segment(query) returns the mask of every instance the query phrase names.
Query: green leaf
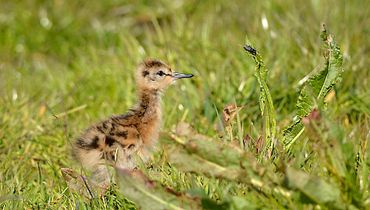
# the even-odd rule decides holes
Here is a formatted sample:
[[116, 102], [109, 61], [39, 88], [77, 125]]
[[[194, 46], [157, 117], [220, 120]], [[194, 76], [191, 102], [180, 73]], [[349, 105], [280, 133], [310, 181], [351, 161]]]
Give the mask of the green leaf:
[[285, 129], [283, 133], [283, 137], [285, 148], [289, 150], [294, 143], [300, 136], [303, 132], [304, 128], [300, 121], [304, 117], [308, 115], [315, 107], [319, 105], [324, 104], [324, 99], [327, 94], [340, 79], [343, 71], [342, 67], [343, 57], [338, 46], [331, 35], [327, 33], [325, 26], [324, 24], [321, 34], [321, 37], [324, 43], [323, 47], [324, 53], [325, 64], [323, 69], [317, 74], [310, 77], [306, 82], [300, 92], [297, 102], [296, 106], [297, 110], [297, 120]]
[[316, 203], [321, 204], [330, 204], [332, 205], [340, 203], [340, 192], [338, 188], [330, 184], [318, 177], [308, 175], [307, 173], [291, 168], [287, 168], [286, 174], [286, 178], [287, 182], [289, 188], [296, 189], [298, 190], [308, 197]]
[[250, 202], [244, 198], [239, 196], [232, 196], [231, 199], [230, 204], [231, 202], [231, 209], [237, 210], [248, 209], [258, 209], [258, 206], [255, 204]]
[[244, 48], [252, 57], [256, 65], [255, 70], [255, 76], [257, 79], [260, 88], [259, 105], [261, 113], [264, 119], [264, 137], [266, 140], [265, 148], [263, 149], [264, 153], [271, 157], [272, 154], [272, 150], [273, 152], [275, 147], [276, 129], [276, 122], [275, 111], [272, 98], [267, 84], [267, 74], [268, 70], [265, 66], [261, 56], [257, 50], [250, 45], [246, 45]]
[[239, 167], [227, 167], [223, 166], [211, 161], [194, 154], [188, 154], [182, 151], [178, 150], [172, 150], [170, 153], [170, 162], [183, 171], [190, 172], [205, 174], [209, 176], [218, 177], [222, 177], [231, 180], [235, 180], [239, 177], [241, 172]]
[[139, 170], [131, 171], [123, 169], [117, 169], [120, 186], [121, 191], [125, 196], [133, 201], [141, 207], [141, 209], [170, 209], [174, 210], [191, 209], [200, 209], [200, 200], [196, 198], [193, 198], [185, 194], [175, 192], [170, 189], [165, 188], [150, 180], [143, 174]]
[[292, 144], [296, 141], [303, 132], [304, 131], [304, 127], [302, 123], [299, 121], [297, 121], [291, 125], [283, 131], [283, 135], [285, 139], [289, 139], [291, 141], [287, 142], [286, 143], [286, 148], [290, 148]]
[[203, 200], [202, 198], [202, 205], [203, 209], [208, 210], [229, 210], [230, 208], [230, 203], [226, 202], [218, 203], [208, 198], [204, 198]]
[[[212, 161], [208, 159], [207, 154], [201, 155], [194, 153], [188, 153], [187, 151], [181, 150], [177, 148], [173, 148], [169, 153], [169, 159], [172, 164], [181, 170], [187, 172], [191, 172], [199, 174], [203, 174], [207, 176], [225, 179], [231, 181], [237, 182], [241, 182], [247, 184], [258, 191], [258, 192], [262, 191], [266, 193], [271, 193], [277, 189], [271, 188], [271, 181], [279, 182], [279, 179], [275, 176], [276, 174], [272, 171], [272, 167], [270, 168], [265, 168], [261, 165], [258, 164], [254, 158], [245, 154], [240, 157], [240, 165], [234, 165], [224, 166]], [[216, 140], [213, 144], [219, 144]]]
[[237, 147], [225, 142], [217, 141], [207, 138], [196, 138], [200, 135], [187, 136], [186, 138], [181, 138], [173, 134], [174, 135], [170, 136], [183, 146], [188, 152], [196, 154], [210, 161], [218, 164], [222, 166], [239, 166], [243, 152], [240, 148]]
[[315, 75], [308, 79], [308, 80], [305, 85], [302, 89], [298, 98], [296, 106], [297, 108], [297, 113], [300, 118], [301, 118], [308, 115], [312, 110], [317, 100], [316, 98], [319, 94], [321, 88], [325, 80], [325, 76], [327, 75], [327, 70], [325, 69], [322, 71], [318, 73], [320, 74]]

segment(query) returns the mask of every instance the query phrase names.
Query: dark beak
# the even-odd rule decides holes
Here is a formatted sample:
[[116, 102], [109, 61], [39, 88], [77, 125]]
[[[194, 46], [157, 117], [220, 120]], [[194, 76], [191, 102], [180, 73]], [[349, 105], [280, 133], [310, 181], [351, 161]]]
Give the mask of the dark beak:
[[172, 75], [173, 78], [178, 79], [186, 78], [190, 78], [194, 76], [193, 74], [186, 74], [182, 73], [174, 72]]

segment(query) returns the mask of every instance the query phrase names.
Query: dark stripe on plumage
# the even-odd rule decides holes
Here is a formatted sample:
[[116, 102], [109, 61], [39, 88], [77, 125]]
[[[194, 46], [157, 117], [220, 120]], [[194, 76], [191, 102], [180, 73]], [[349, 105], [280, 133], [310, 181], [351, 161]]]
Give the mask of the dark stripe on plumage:
[[103, 128], [106, 129], [108, 128], [108, 124], [107, 126], [108, 121], [107, 123], [106, 121], [102, 123]]
[[142, 76], [145, 77], [148, 75], [149, 75], [149, 71], [146, 71], [146, 70], [142, 72]]
[[102, 155], [101, 159], [103, 159], [115, 161], [116, 160], [115, 157], [115, 152], [113, 151], [109, 151], [111, 152], [104, 152], [104, 155]]
[[160, 61], [156, 60], [148, 60], [144, 62], [145, 66], [148, 68], [156, 67], [165, 66], [165, 64]]
[[105, 142], [109, 147], [113, 145], [116, 141], [113, 137], [107, 135], [106, 137], [105, 135]]
[[96, 127], [99, 132], [103, 134], [105, 133], [105, 131], [102, 126], [98, 126]]
[[77, 147], [81, 148], [82, 149], [88, 150], [97, 149], [99, 146], [99, 140], [98, 136], [96, 136], [89, 142], [88, 142], [85, 140], [81, 138], [78, 138], [76, 142]]
[[119, 131], [115, 133], [115, 136], [117, 136], [127, 139], [128, 135], [128, 131], [124, 130], [125, 131]]

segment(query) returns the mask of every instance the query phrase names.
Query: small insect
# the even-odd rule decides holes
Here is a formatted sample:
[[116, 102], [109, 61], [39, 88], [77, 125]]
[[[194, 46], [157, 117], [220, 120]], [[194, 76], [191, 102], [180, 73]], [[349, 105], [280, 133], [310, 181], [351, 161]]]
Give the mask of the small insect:
[[246, 51], [250, 53], [254, 56], [256, 56], [257, 52], [253, 47], [249, 45], [245, 45], [244, 48]]

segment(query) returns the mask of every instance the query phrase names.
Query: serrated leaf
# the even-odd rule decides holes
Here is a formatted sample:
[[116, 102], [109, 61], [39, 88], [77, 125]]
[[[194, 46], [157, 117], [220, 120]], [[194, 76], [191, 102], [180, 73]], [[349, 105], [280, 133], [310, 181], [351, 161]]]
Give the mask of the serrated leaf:
[[315, 105], [316, 101], [326, 77], [327, 73], [326, 69], [322, 70], [324, 71], [318, 72], [320, 73], [311, 77], [310, 77], [302, 89], [298, 98], [296, 106], [297, 108], [297, 113], [300, 118], [301, 118], [308, 115], [312, 110]]
[[[257, 162], [246, 154], [244, 156], [240, 156], [239, 165], [234, 165], [232, 164], [224, 166], [212, 161], [208, 159], [207, 154], [201, 156], [195, 153], [188, 153], [188, 151], [180, 150], [177, 148], [173, 148], [169, 153], [169, 159], [172, 164], [181, 170], [187, 172], [191, 172], [199, 174], [203, 174], [210, 177], [215, 177], [225, 179], [231, 181], [241, 182], [249, 185], [253, 187], [259, 191], [263, 191], [266, 193], [270, 193], [274, 190], [270, 188], [269, 184], [272, 180], [276, 180], [278, 179], [271, 174], [272, 174], [266, 172], [271, 169], [264, 168], [262, 165], [258, 165]], [[266, 174], [266, 177], [260, 175], [262, 174]], [[217, 142], [212, 144], [218, 144]]]
[[289, 138], [289, 141], [285, 141], [286, 148], [290, 148], [290, 147], [303, 132], [304, 131], [304, 127], [302, 123], [299, 121], [297, 121], [284, 130], [283, 133], [285, 140], [288, 140]]
[[125, 196], [133, 201], [143, 209], [171, 209], [175, 210], [190, 209], [200, 209], [200, 200], [196, 198], [192, 198], [186, 195], [187, 194], [177, 193], [169, 189], [164, 188], [156, 183], [150, 180], [143, 174], [137, 170], [133, 171], [122, 169], [117, 169], [120, 186], [121, 191]]
[[209, 176], [218, 177], [222, 177], [231, 180], [236, 180], [239, 175], [240, 177], [240, 172], [239, 167], [227, 167], [223, 166], [194, 154], [188, 154], [178, 150], [173, 150], [170, 154], [170, 162], [183, 171], [190, 172], [205, 174]]
[[342, 72], [343, 72], [342, 65], [343, 58], [339, 48], [333, 39], [331, 35], [327, 33], [325, 26], [323, 26], [321, 37], [324, 43], [323, 47], [324, 51], [325, 65], [323, 69], [317, 74], [310, 77], [306, 82], [300, 92], [297, 102], [296, 106], [297, 110], [297, 116], [299, 120], [291, 124], [288, 128], [284, 130], [283, 136], [286, 149], [290, 149], [290, 148], [303, 132], [304, 128], [301, 124], [300, 120], [304, 117], [308, 115], [315, 107], [317, 105], [323, 104], [325, 97], [335, 84], [336, 82], [340, 80]]
[[257, 79], [260, 88], [259, 103], [259, 107], [262, 115], [264, 119], [264, 137], [266, 142], [265, 147], [263, 151], [265, 155], [271, 156], [275, 146], [276, 130], [276, 122], [275, 111], [272, 98], [267, 84], [267, 74], [268, 70], [265, 66], [261, 56], [258, 51], [251, 46], [247, 44], [244, 48], [252, 57], [256, 65], [255, 70], [255, 76]]
[[198, 155], [222, 166], [230, 166], [234, 165], [239, 166], [240, 164], [241, 157], [243, 153], [241, 149], [232, 145], [228, 143], [223, 142], [205, 138], [200, 138], [198, 139], [196, 135], [192, 136], [189, 136], [185, 138], [181, 138], [173, 134], [170, 136], [178, 142], [181, 142], [182, 145], [188, 152], [193, 153]]

